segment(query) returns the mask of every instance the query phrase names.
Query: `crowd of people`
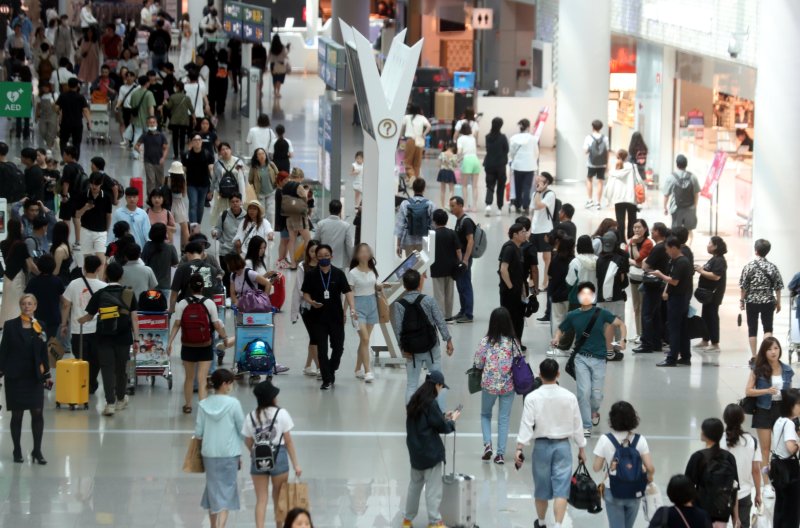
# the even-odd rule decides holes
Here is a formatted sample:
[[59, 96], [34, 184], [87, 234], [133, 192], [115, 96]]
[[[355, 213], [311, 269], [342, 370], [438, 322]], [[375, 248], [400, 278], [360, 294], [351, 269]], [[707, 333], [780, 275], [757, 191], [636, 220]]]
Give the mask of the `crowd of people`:
[[[172, 318], [165, 353], [170, 356], [181, 332], [180, 356], [185, 372], [181, 413], [195, 414], [207, 481], [202, 503], [215, 527], [225, 525], [228, 511], [239, 509], [237, 475], [243, 444], [252, 455], [251, 475], [256, 492], [255, 525], [264, 526], [270, 484], [276, 502], [292, 468], [301, 476], [290, 413], [276, 404], [279, 388], [267, 380], [254, 386], [257, 409], [246, 415], [233, 395], [234, 374], [221, 366], [232, 342], [210, 294], [222, 294], [235, 306], [252, 292], [270, 294], [277, 270], [295, 275], [289, 310], [291, 323], [301, 318], [309, 339], [303, 375], [319, 379], [321, 391], [334, 390], [344, 351], [348, 316], [359, 336], [353, 378], [370, 384], [378, 381], [370, 359], [370, 341], [375, 325], [390, 321], [406, 362], [406, 428], [411, 470], [403, 527], [411, 527], [425, 489], [429, 526], [444, 526], [439, 509], [445, 451], [440, 435], [454, 432], [461, 411], [446, 411], [442, 353], [454, 355], [453, 331], [476, 320], [473, 267], [477, 258], [497, 258], [498, 295], [485, 336], [477, 345], [472, 364], [480, 371], [482, 460], [504, 466], [515, 391], [512, 363], [526, 354], [525, 319], [542, 310], [541, 322], [549, 323], [550, 347], [538, 370], [541, 386], [526, 395], [513, 460], [518, 469], [530, 444], [537, 527], [543, 527], [551, 499], [557, 528], [564, 519], [573, 471], [572, 440], [585, 464], [587, 439], [596, 437], [593, 471], [603, 474], [608, 525], [632, 527], [657, 465], [632, 404], [620, 400], [609, 407], [607, 434], [601, 434], [605, 379], [628, 348], [627, 301], [631, 298], [633, 354], [663, 353], [657, 367], [691, 366], [694, 351], [720, 353], [720, 311], [727, 285], [726, 240], [710, 236], [705, 263], [698, 264], [691, 249], [700, 185], [680, 154], [657, 199], [672, 225], [641, 218], [647, 146], [636, 132], [628, 149], [612, 153], [601, 122], [594, 120], [584, 142], [587, 171], [587, 210], [615, 209], [593, 233], [579, 233], [573, 220], [577, 207], [558, 198], [553, 174], [539, 169], [538, 141], [527, 118], [518, 122], [519, 133], [505, 137], [502, 118], [493, 118], [482, 164], [477, 154], [477, 116], [469, 109], [439, 156], [440, 204], [427, 197], [421, 159], [431, 124], [413, 104], [403, 122], [406, 177], [412, 194], [398, 205], [393, 229], [398, 257], [425, 249], [429, 232], [435, 229], [434, 263], [427, 274], [408, 269], [402, 277], [403, 296], [387, 307], [372, 247], [359, 241], [338, 200], [328, 202], [328, 216], [312, 224], [314, 199], [283, 126], [262, 115], [246, 136], [250, 159], [239, 158], [215, 130], [225, 111], [229, 80], [236, 91], [242, 44], [232, 40], [222, 49], [206, 38], [193, 57], [195, 30], [186, 15], [179, 22], [178, 66], [169, 61], [172, 19], [152, 0], [145, 0], [138, 22], [106, 24], [101, 34], [87, 1], [80, 11], [80, 30], [75, 34], [66, 15], [47, 16], [47, 27], [33, 28], [24, 13], [14, 18], [6, 45], [8, 72], [20, 79], [38, 79], [35, 119], [42, 147], [21, 149], [22, 170], [8, 160], [9, 145], [0, 142], [0, 178], [11, 183], [0, 191], [10, 202], [6, 238], [0, 245], [4, 263], [1, 323], [0, 372], [5, 375], [15, 462], [24, 462], [21, 428], [24, 411], [30, 411], [33, 437], [32, 461], [47, 464], [42, 452], [44, 389], [52, 387], [50, 348], [81, 349], [89, 367], [89, 392], [94, 395], [102, 383], [105, 403], [102, 413], [107, 419], [129, 407], [127, 366], [139, 332], [137, 313], [144, 299], [158, 292]], [[797, 481], [769, 471], [796, 455], [800, 444], [793, 420], [800, 416], [800, 392], [791, 388], [793, 372], [772, 332], [784, 285], [779, 269], [767, 260], [771, 243], [761, 238], [740, 277], [740, 309], [746, 313], [752, 369], [741, 401], [701, 425], [706, 448], [690, 457], [684, 474], [671, 477], [666, 493], [674, 505], [651, 514], [651, 526], [692, 527], [731, 520], [735, 526], [749, 526], [751, 508], [774, 498], [775, 526], [798, 526]], [[124, 186], [105, 171], [106, 159], [95, 155], [86, 171], [80, 159], [84, 120], [90, 127], [90, 102], [102, 100], [118, 114], [121, 145], [142, 161], [143, 187]], [[486, 175], [485, 216], [503, 214], [508, 166], [514, 189], [510, 204], [516, 214], [497, 257], [483, 257], [486, 234], [469, 213], [478, 213], [481, 165]], [[267, 55], [276, 98], [289, 71], [288, 50], [276, 35]], [[357, 205], [362, 197], [364, 154], [358, 151], [351, 172]], [[222, 28], [212, 6], [198, 26], [207, 38]], [[292, 510], [284, 513], [286, 527], [311, 526], [309, 512]], [[569, 357], [567, 371], [576, 379], [575, 393], [560, 385], [559, 356]], [[634, 490], [618, 468], [623, 451], [637, 469]], [[186, 322], [198, 310], [209, 315], [205, 328], [190, 330]], [[16, 137], [34, 136], [29, 120], [16, 122]], [[146, 59], [136, 45], [137, 31], [147, 31]], [[207, 206], [214, 221], [208, 237], [201, 228]], [[746, 410], [753, 415], [754, 437], [743, 431]], [[99, 316], [112, 305], [117, 309], [113, 325]], [[496, 444], [491, 440], [494, 405], [498, 403]], [[430, 276], [433, 296], [422, 293]], [[699, 314], [690, 304], [693, 297], [703, 306]], [[786, 470], [800, 475], [796, 462]]]

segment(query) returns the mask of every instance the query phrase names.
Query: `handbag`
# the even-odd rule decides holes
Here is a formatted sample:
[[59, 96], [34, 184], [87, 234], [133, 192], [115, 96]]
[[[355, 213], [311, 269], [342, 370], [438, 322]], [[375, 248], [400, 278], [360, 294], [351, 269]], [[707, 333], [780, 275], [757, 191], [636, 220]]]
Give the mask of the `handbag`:
[[268, 296], [261, 289], [252, 289], [244, 292], [238, 299], [237, 308], [240, 313], [272, 313], [272, 305]]
[[281, 202], [281, 216], [302, 215], [307, 214], [308, 210], [308, 205], [305, 199], [296, 196], [286, 195], [282, 195]]
[[192, 436], [189, 441], [183, 464], [183, 471], [187, 473], [204, 473], [204, 466], [201, 452], [202, 448], [202, 439]]
[[512, 359], [511, 372], [515, 392], [520, 395], [526, 395], [539, 387], [541, 383], [537, 385], [535, 377], [532, 370], [525, 357], [517, 346], [516, 341], [513, 340], [512, 349], [516, 349], [517, 354], [514, 354]]
[[377, 302], [378, 316], [379, 323], [384, 324], [391, 322], [390, 308], [388, 302], [384, 293], [379, 291], [376, 295]]
[[66, 352], [61, 342], [57, 337], [53, 336], [47, 340], [47, 347], [49, 362], [51, 368], [55, 368], [57, 362], [62, 359]]
[[694, 293], [695, 298], [702, 304], [708, 304], [713, 302], [715, 290], [713, 289], [698, 287]]
[[645, 186], [641, 179], [637, 175], [635, 183], [634, 189], [636, 204], [640, 205], [646, 203], [646, 191]]
[[[769, 478], [775, 489], [780, 489], [792, 484], [800, 479], [800, 464], [796, 453], [788, 458], [783, 458], [779, 456], [773, 451], [771, 455], [769, 469]], [[784, 427], [776, 445], [780, 445], [783, 439], [785, 428]]]
[[539, 308], [539, 302], [537, 296], [533, 294], [529, 295], [524, 303], [524, 317], [528, 318], [529, 317], [537, 312]]
[[282, 525], [289, 511], [296, 508], [301, 508], [306, 510], [310, 510], [308, 487], [306, 483], [299, 482], [291, 483], [286, 481], [281, 488], [276, 505], [276, 520]]
[[581, 335], [577, 340], [574, 348], [565, 366], [565, 372], [574, 379], [576, 378], [575, 365], [575, 357], [581, 349], [590, 335], [599, 316], [600, 308], [596, 308], [587, 326]]
[[470, 394], [474, 394], [482, 391], [481, 385], [482, 377], [483, 370], [474, 366], [466, 371], [468, 384], [468, 390]]
[[742, 398], [738, 403], [738, 404], [743, 410], [745, 414], [750, 415], [754, 414], [757, 407], [756, 404], [756, 397], [748, 397], [750, 396]]
[[645, 491], [644, 499], [642, 502], [643, 514], [646, 521], [652, 521], [655, 514], [663, 505], [663, 498], [660, 489], [655, 483], [651, 482], [648, 485]]
[[598, 491], [598, 487], [591, 477], [584, 463], [580, 462], [571, 479], [568, 503], [575, 508], [588, 511], [589, 513], [596, 514], [602, 512], [601, 500]]

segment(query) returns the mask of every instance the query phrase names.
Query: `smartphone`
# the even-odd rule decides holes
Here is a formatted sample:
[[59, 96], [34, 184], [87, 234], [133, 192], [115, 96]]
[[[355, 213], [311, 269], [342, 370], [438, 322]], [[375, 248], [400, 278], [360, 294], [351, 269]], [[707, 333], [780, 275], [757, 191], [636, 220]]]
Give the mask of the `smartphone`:
[[455, 409], [454, 412], [461, 412], [463, 409], [463, 404], [459, 404]]
[[358, 329], [358, 324], [357, 320], [353, 317], [350, 318], [351, 322], [351, 323], [354, 329]]
[[[515, 461], [515, 468], [518, 472], [520, 470], [521, 466], [521, 464]], [[519, 457], [522, 462], [524, 462], [525, 458], [524, 454], [522, 453], [521, 452]]]

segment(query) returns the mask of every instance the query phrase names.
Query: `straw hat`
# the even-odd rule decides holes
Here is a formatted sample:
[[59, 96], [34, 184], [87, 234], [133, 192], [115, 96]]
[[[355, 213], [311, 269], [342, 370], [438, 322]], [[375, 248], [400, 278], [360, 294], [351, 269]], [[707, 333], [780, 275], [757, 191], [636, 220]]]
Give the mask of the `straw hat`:
[[246, 209], [248, 209], [252, 206], [254, 206], [258, 208], [262, 217], [265, 213], [264, 208], [260, 201], [258, 200], [251, 200], [251, 201], [247, 203], [247, 205]]

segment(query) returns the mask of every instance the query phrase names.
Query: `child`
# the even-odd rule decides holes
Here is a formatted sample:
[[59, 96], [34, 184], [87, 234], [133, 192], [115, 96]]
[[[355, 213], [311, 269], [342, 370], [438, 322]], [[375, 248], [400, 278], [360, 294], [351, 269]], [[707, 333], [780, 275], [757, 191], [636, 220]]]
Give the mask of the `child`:
[[363, 187], [363, 151], [358, 151], [355, 155], [355, 159], [351, 169], [351, 174], [354, 178], [353, 183], [353, 187], [355, 198], [354, 206], [357, 206], [361, 203], [361, 199]]
[[[437, 177], [437, 181], [440, 182], [440, 202], [441, 208], [446, 210], [449, 203], [449, 198], [454, 195], [454, 189], [456, 182], [455, 170], [458, 168], [457, 148], [454, 142], [448, 142], [445, 149], [441, 153], [439, 157], [440, 167]], [[447, 194], [446, 189], [449, 184], [449, 195]]]
[[285, 138], [285, 127], [281, 124], [276, 126], [275, 131], [278, 137], [272, 145], [272, 160], [280, 171], [291, 172], [291, 164], [290, 159], [293, 155], [293, 148], [291, 142]]

